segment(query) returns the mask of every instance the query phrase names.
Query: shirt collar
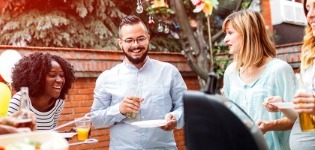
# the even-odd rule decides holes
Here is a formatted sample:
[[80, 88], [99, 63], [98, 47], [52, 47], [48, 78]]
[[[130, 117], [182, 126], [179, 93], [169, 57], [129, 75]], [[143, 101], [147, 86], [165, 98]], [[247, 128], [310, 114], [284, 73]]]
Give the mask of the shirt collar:
[[143, 66], [139, 69], [132, 64], [128, 63], [127, 61], [123, 61], [123, 65], [128, 68], [131, 69], [139, 70], [139, 71], [144, 69], [148, 67], [146, 66], [150, 66], [148, 65], [151, 64], [151, 60], [152, 61], [149, 57], [148, 55]]

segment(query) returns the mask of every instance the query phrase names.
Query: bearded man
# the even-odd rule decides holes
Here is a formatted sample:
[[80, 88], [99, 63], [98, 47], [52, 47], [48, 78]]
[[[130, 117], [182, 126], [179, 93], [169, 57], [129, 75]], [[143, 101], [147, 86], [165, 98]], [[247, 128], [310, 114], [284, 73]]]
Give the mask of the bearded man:
[[[150, 36], [144, 23], [136, 16], [128, 16], [121, 21], [119, 28], [119, 38], [118, 43], [120, 47], [125, 55], [124, 61], [111, 69], [103, 72], [98, 78], [96, 82], [96, 86], [94, 92], [94, 99], [91, 111], [95, 116], [92, 120], [93, 125], [97, 128], [110, 127], [110, 150], [132, 150], [139, 149], [144, 150], [148, 149], [153, 150], [177, 150], [173, 132], [174, 129], [183, 127], [183, 105], [181, 97], [187, 88], [183, 79], [177, 68], [170, 64], [149, 58], [148, 51]], [[143, 128], [133, 125], [133, 122], [144, 121], [157, 120], [164, 120], [166, 123], [158, 124], [151, 124], [149, 128]]]

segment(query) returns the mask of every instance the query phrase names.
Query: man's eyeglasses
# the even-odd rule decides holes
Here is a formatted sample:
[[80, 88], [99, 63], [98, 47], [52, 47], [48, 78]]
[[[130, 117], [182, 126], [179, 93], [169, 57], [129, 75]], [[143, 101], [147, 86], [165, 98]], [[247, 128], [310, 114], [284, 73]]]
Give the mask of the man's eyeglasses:
[[141, 45], [145, 44], [145, 43], [147, 39], [148, 38], [144, 36], [140, 36], [142, 37], [138, 37], [137, 39], [128, 38], [124, 40], [123, 40], [126, 44], [130, 45], [134, 43], [135, 41], [139, 44]]

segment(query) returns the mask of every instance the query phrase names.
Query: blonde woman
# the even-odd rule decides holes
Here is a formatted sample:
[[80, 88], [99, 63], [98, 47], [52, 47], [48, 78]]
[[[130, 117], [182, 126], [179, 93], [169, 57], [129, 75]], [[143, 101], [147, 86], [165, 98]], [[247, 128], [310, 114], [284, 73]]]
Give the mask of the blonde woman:
[[[295, 111], [299, 113], [308, 113], [314, 116], [315, 114], [315, 99], [314, 95], [315, 81], [314, 82], [315, 76], [315, 67], [314, 63], [315, 55], [315, 0], [304, 0], [303, 3], [304, 11], [307, 18], [307, 22], [308, 22], [307, 26], [305, 30], [304, 43], [302, 47], [300, 74], [301, 72], [301, 79], [304, 84], [304, 89], [307, 89], [307, 91], [313, 90], [313, 93], [302, 91], [298, 91], [294, 96], [293, 101], [295, 105]], [[292, 129], [290, 137], [290, 146], [291, 150], [315, 150], [315, 131], [303, 132], [301, 131], [299, 118], [298, 120], [296, 115], [285, 114], [295, 122]], [[272, 100], [267, 100], [265, 105], [267, 109], [273, 111], [278, 111], [283, 112], [283, 110], [269, 104], [267, 103]], [[283, 101], [283, 98], [273, 98], [274, 101]]]
[[[305, 86], [309, 89], [313, 89], [313, 93], [297, 92], [294, 96], [295, 110], [299, 113], [311, 113], [314, 118], [315, 112], [315, 103], [314, 90], [315, 80], [314, 82], [315, 76], [315, 67], [314, 63], [315, 55], [315, 0], [304, 0], [303, 3], [304, 10], [307, 20], [307, 26], [305, 30], [304, 43], [302, 47], [301, 64], [301, 76]], [[298, 118], [293, 127], [290, 137], [290, 146], [292, 150], [301, 150], [299, 149], [308, 150], [315, 150], [315, 131], [307, 132], [302, 132], [300, 128], [300, 123]]]
[[289, 149], [289, 143], [288, 145], [290, 131], [285, 131], [291, 129], [294, 122], [287, 118], [280, 112], [270, 113], [264, 109], [263, 105], [264, 99], [270, 96], [277, 96], [284, 97], [287, 101], [292, 101], [293, 95], [296, 89], [296, 82], [293, 70], [290, 65], [283, 61], [275, 58], [276, 54], [276, 51], [268, 37], [265, 29], [265, 25], [262, 17], [260, 13], [247, 10], [233, 13], [226, 18], [222, 26], [223, 30], [226, 34], [224, 41], [227, 45], [229, 49], [229, 53], [234, 55], [234, 62], [228, 66], [225, 72], [224, 79], [224, 95], [239, 105], [257, 124], [264, 135], [270, 150], [278, 150]]

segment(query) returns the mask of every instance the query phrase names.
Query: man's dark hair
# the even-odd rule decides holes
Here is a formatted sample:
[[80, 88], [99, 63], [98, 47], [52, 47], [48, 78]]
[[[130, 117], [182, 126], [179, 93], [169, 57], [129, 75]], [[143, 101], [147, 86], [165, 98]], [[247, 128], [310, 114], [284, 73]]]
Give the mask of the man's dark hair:
[[64, 59], [58, 56], [47, 53], [41, 53], [37, 52], [29, 55], [21, 59], [15, 66], [12, 73], [12, 78], [13, 82], [12, 85], [15, 90], [19, 91], [21, 87], [29, 87], [29, 96], [35, 97], [43, 95], [45, 91], [46, 76], [50, 71], [52, 67], [51, 62], [56, 61], [61, 67], [64, 73], [65, 81], [60, 94], [58, 98], [60, 99], [64, 99], [67, 93], [75, 79], [73, 67]]
[[148, 29], [147, 29], [145, 24], [142, 22], [140, 18], [134, 15], [129, 15], [131, 16], [128, 16], [122, 19], [119, 26], [119, 37], [121, 37], [121, 30], [122, 26], [127, 25], [132, 25], [140, 23], [142, 23], [145, 28], [145, 29], [148, 34]]

